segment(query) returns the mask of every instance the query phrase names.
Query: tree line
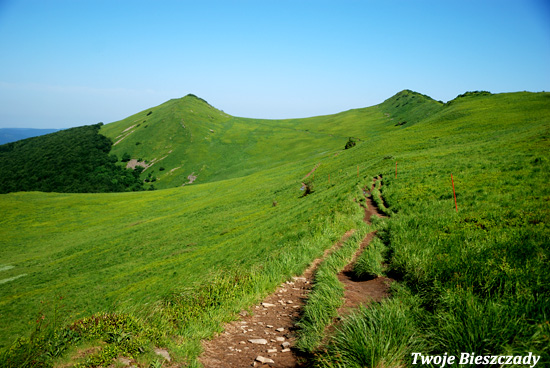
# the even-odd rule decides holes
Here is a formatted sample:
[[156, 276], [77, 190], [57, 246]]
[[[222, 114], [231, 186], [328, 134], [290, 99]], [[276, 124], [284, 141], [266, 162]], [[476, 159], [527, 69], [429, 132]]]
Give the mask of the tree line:
[[23, 191], [32, 191], [78, 193], [118, 192], [143, 190], [143, 183], [140, 179], [138, 171], [129, 170], [117, 164], [118, 158], [114, 155], [109, 154], [113, 144], [111, 140], [99, 133], [102, 122], [98, 124], [72, 128], [41, 136], [0, 145], [0, 193]]

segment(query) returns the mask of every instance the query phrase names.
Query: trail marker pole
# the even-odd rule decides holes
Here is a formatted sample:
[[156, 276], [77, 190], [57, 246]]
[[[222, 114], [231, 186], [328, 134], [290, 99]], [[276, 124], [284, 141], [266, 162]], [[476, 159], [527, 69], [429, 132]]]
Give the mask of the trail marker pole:
[[456, 212], [458, 212], [458, 210], [456, 196], [455, 190], [453, 176], [451, 172], [451, 178], [452, 182], [453, 192], [455, 204]]

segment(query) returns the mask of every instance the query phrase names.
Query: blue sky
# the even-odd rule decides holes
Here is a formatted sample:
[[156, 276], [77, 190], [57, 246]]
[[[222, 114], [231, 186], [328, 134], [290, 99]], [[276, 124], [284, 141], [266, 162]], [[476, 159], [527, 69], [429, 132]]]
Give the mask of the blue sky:
[[283, 118], [321, 115], [378, 104], [403, 89], [411, 89], [446, 102], [465, 91], [482, 90], [497, 92], [550, 90], [550, 5], [548, 1], [522, 0], [359, 1], [343, 0], [333, 1], [281, 0], [233, 1], [47, 0], [0, 0], [0, 127], [64, 128], [100, 122], [109, 123], [169, 100], [193, 93], [231, 115], [261, 118]]

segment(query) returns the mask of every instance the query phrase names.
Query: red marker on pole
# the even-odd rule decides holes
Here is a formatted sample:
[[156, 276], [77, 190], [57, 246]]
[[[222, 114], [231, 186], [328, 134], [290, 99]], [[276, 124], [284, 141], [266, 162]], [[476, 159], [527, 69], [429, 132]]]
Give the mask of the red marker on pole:
[[458, 210], [456, 196], [454, 184], [454, 182], [453, 177], [451, 172], [451, 178], [452, 182], [453, 192], [455, 203], [456, 212], [458, 212]]

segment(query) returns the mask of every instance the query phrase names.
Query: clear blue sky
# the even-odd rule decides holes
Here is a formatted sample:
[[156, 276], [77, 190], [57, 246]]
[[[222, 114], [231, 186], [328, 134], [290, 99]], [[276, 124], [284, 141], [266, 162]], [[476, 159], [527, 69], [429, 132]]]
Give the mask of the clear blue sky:
[[466, 91], [481, 90], [497, 92], [550, 90], [550, 5], [548, 1], [522, 0], [357, 1], [339, 0], [173, 1], [107, 0], [0, 0], [0, 127], [64, 128], [100, 122], [109, 123], [169, 100], [192, 92], [231, 115], [262, 118], [304, 117], [334, 113], [349, 109], [375, 105], [403, 89], [411, 89], [447, 101]]

